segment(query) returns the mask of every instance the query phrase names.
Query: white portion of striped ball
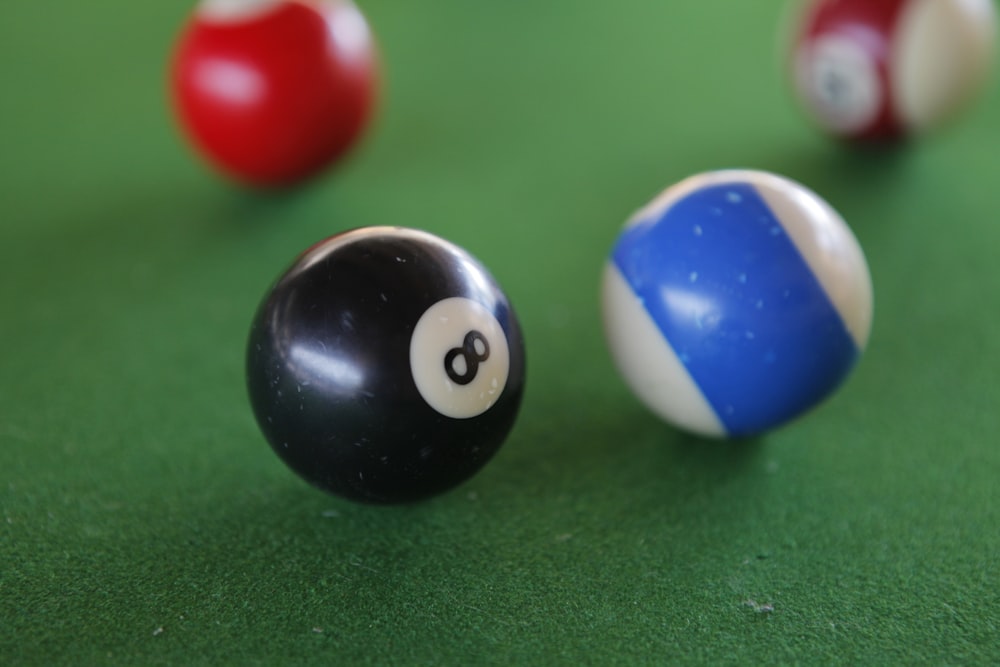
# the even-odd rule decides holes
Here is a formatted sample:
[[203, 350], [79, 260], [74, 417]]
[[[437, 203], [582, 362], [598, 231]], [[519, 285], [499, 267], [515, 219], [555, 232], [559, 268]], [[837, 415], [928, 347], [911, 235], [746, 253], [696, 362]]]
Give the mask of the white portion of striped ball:
[[940, 123], [962, 108], [983, 85], [992, 65], [996, 35], [996, 18], [992, 0], [912, 0], [906, 4], [898, 22], [890, 56], [892, 85], [899, 115], [906, 126], [916, 130], [921, 130]]
[[605, 266], [602, 284], [602, 301], [604, 328], [610, 352], [621, 375], [632, 392], [659, 417], [683, 429], [711, 437], [725, 437], [727, 432], [706, 399], [637, 296], [613, 262], [608, 261]]

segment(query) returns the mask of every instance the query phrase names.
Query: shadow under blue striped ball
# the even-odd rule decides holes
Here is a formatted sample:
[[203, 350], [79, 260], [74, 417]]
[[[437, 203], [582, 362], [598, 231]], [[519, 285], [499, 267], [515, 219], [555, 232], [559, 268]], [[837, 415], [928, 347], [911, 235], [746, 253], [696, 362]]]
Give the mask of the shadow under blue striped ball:
[[605, 269], [603, 295], [605, 331], [613, 358], [630, 388], [653, 412], [679, 427], [699, 434], [718, 437], [754, 435], [781, 425], [818, 404], [843, 382], [865, 348], [872, 320], [872, 288], [867, 264], [858, 242], [846, 224], [826, 202], [798, 183], [760, 171], [721, 171], [694, 176], [670, 188], [632, 218], [618, 238]]

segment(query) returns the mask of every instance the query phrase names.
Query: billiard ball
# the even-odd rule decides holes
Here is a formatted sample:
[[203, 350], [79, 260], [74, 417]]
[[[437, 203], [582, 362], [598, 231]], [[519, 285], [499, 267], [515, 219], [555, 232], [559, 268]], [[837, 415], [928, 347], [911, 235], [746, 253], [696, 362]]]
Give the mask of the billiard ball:
[[370, 227], [343, 233], [320, 242], [302, 254], [268, 293], [254, 317], [248, 341], [246, 371], [250, 402], [259, 425], [274, 451], [297, 473], [316, 486], [354, 500], [385, 504], [418, 500], [446, 490], [469, 478], [495, 454], [515, 422], [525, 383], [525, 357], [520, 327], [510, 302], [484, 267], [462, 248], [428, 233], [404, 228]]
[[867, 344], [873, 313], [871, 279], [862, 249], [845, 222], [824, 200], [800, 184], [764, 171], [735, 170], [704, 173], [684, 180], [666, 190], [631, 218], [615, 243], [603, 273], [602, 300], [605, 334], [614, 362], [630, 389], [656, 415], [684, 430], [710, 438], [754, 436], [784, 424], [818, 404], [846, 378]]
[[898, 139], [934, 128], [961, 110], [984, 85], [993, 57], [996, 23], [992, 0], [813, 0], [805, 5], [799, 21], [795, 22], [793, 77], [795, 91], [806, 112], [824, 129], [835, 136], [866, 141]]
[[172, 92], [179, 123], [195, 146], [219, 170], [238, 181], [254, 186], [287, 186], [306, 180], [346, 154], [359, 138], [373, 113], [377, 84], [377, 56], [367, 21], [350, 0], [202, 0], [179, 38], [172, 69]]

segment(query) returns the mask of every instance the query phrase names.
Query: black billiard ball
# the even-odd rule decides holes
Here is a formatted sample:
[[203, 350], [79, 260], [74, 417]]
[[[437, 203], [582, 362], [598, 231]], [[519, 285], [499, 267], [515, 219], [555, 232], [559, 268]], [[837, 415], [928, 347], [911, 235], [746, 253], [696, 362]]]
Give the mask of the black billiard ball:
[[381, 503], [416, 501], [452, 488], [478, 471], [498, 450], [515, 422], [525, 383], [525, 357], [520, 327], [509, 301], [487, 270], [465, 250], [429, 233], [404, 228], [370, 227], [338, 234], [306, 250], [279, 279], [258, 308], [249, 336], [246, 371], [250, 401], [259, 426], [273, 449], [293, 470], [315, 486], [354, 500]]

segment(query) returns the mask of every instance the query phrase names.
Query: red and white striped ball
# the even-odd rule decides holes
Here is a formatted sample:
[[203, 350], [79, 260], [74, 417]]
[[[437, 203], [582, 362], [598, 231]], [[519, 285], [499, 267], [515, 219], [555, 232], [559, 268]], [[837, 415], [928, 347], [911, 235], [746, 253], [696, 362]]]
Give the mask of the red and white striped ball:
[[183, 130], [200, 153], [220, 171], [243, 183], [258, 186], [288, 186], [309, 178], [344, 156], [358, 140], [373, 114], [377, 89], [378, 70], [376, 48], [366, 20], [351, 0], [201, 0], [179, 39], [173, 63], [171, 83], [175, 110]]
[[834, 135], [862, 141], [896, 139], [937, 127], [965, 106], [984, 85], [992, 64], [997, 20], [992, 0], [811, 0], [804, 6], [797, 28], [793, 59], [795, 91], [804, 107], [822, 128]]

